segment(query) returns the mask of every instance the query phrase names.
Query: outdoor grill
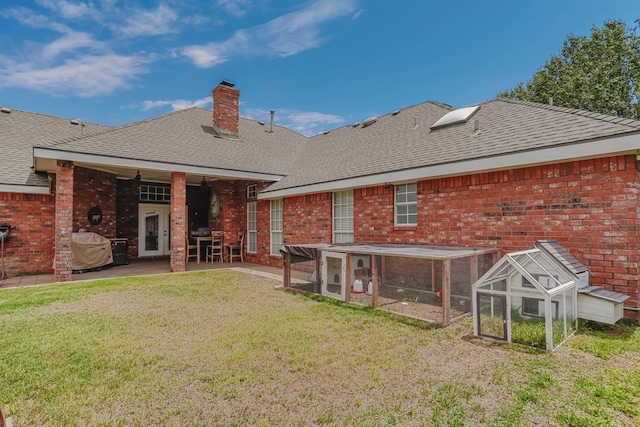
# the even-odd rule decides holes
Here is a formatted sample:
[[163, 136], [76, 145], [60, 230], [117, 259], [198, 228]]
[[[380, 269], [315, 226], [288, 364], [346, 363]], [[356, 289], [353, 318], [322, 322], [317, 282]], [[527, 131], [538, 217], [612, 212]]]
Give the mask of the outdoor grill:
[[2, 270], [1, 274], [0, 279], [1, 280], [5, 279], [6, 275], [4, 261], [4, 245], [5, 241], [9, 240], [10, 235], [11, 225], [5, 223], [5, 224], [0, 225], [0, 250], [2, 261]]

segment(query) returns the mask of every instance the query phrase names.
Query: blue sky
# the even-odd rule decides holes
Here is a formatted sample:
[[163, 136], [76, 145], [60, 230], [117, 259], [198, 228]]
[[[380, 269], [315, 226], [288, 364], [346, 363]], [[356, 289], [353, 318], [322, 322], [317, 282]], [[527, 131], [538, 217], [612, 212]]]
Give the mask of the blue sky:
[[373, 0], [328, 0], [292, 1], [274, 0], [90, 1], [62, 0], [0, 1], [0, 106], [111, 125], [121, 125], [194, 105], [211, 109], [211, 90], [222, 80], [234, 81], [241, 92], [240, 116], [268, 122], [270, 109], [276, 110], [275, 123], [309, 135], [432, 99], [459, 107], [483, 102], [527, 79], [554, 54], [558, 54], [567, 35], [588, 35], [593, 25], [601, 26], [607, 19], [621, 19], [631, 26], [640, 16], [638, 0], [491, 0], [487, 1]]

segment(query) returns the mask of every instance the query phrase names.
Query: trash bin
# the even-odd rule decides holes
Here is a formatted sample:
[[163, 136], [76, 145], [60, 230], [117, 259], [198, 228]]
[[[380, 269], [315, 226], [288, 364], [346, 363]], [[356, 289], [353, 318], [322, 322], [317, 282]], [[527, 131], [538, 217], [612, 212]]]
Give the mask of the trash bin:
[[127, 256], [128, 246], [128, 238], [116, 238], [111, 240], [111, 244], [113, 259], [113, 265], [115, 266], [128, 264]]

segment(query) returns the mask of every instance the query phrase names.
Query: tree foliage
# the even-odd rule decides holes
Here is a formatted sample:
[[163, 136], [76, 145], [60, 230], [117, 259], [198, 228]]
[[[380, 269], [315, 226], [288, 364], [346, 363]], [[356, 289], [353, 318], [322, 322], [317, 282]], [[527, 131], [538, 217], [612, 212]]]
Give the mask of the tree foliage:
[[[564, 43], [560, 55], [551, 57], [542, 68], [536, 72], [531, 80], [525, 84], [519, 83], [514, 89], [500, 93], [499, 96], [542, 103], [549, 103], [551, 99], [554, 105], [585, 110], [634, 119], [640, 119], [640, 41], [638, 26], [629, 29], [624, 22], [613, 20], [605, 22], [603, 28], [593, 27], [590, 37], [570, 35]], [[640, 19], [635, 23], [640, 24]]]

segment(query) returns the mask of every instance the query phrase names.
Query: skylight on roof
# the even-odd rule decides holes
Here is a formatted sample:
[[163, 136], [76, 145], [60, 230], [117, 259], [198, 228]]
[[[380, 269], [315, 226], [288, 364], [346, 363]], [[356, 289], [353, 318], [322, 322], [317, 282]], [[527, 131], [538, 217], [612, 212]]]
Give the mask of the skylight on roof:
[[435, 122], [431, 127], [432, 130], [443, 127], [462, 123], [466, 123], [480, 108], [478, 104], [477, 106], [466, 107], [454, 110], [449, 112]]

